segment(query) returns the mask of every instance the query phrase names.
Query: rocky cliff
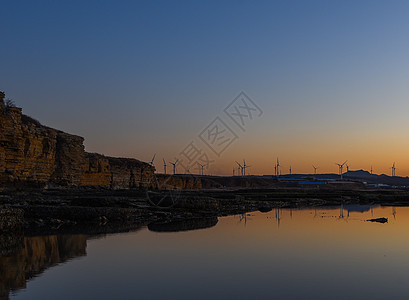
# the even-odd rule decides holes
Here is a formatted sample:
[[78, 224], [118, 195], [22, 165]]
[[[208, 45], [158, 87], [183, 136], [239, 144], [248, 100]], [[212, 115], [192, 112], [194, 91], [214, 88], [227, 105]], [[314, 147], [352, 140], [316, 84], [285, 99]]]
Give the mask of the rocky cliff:
[[23, 114], [22, 109], [4, 102], [5, 94], [0, 91], [0, 187], [12, 186], [17, 187], [29, 185], [42, 187], [52, 184], [63, 186], [98, 186], [119, 189], [139, 188], [148, 186], [153, 184], [154, 167], [148, 164], [135, 159], [105, 157], [103, 155], [87, 153], [84, 148], [83, 138], [44, 126], [37, 121]]

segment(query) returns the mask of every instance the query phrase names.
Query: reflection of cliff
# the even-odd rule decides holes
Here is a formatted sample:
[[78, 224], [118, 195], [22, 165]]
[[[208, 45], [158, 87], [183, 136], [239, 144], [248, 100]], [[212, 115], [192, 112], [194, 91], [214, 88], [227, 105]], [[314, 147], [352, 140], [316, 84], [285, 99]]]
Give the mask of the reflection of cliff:
[[102, 155], [84, 152], [83, 138], [62, 132], [42, 125], [37, 121], [22, 114], [22, 108], [8, 107], [4, 104], [4, 93], [0, 92], [0, 185], [15, 185], [28, 184], [38, 186], [43, 186], [48, 183], [55, 183], [61, 185], [101, 186], [115, 188], [136, 188], [148, 185], [151, 181], [155, 167], [135, 159], [116, 158], [106, 157]]
[[148, 224], [148, 230], [156, 232], [172, 232], [185, 231], [201, 229], [210, 228], [214, 226], [218, 223], [218, 219], [216, 216], [211, 218], [199, 218], [182, 220], [169, 222], [168, 223], [164, 223]]
[[60, 263], [62, 263], [72, 258], [86, 255], [87, 235], [64, 235], [60, 236], [54, 235], [50, 236], [25, 237], [23, 243], [23, 248], [17, 252], [8, 256], [0, 257], [0, 299], [8, 299], [9, 291], [25, 288], [27, 280], [41, 273], [46, 269]]

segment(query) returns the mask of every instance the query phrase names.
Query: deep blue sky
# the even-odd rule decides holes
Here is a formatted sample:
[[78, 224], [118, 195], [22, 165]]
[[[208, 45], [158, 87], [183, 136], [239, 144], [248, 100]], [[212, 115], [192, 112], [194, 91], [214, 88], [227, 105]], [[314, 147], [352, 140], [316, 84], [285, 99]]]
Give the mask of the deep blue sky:
[[262, 107], [264, 114], [217, 163], [214, 172], [228, 173], [232, 160], [246, 158], [253, 161], [254, 173], [270, 172], [273, 157], [277, 155], [300, 171], [309, 171], [311, 163], [321, 164], [323, 171], [335, 171], [333, 161], [349, 159], [353, 167], [368, 169], [371, 163], [378, 167], [378, 172], [386, 172], [393, 161], [398, 160], [401, 174], [409, 174], [409, 159], [405, 158], [408, 149], [409, 73], [409, 1], [400, 1], [137, 1], [2, 1], [0, 5], [1, 39], [0, 55], [1, 61], [0, 88], [30, 115], [50, 126], [86, 137], [87, 150], [111, 155], [128, 156], [149, 160], [155, 151], [160, 156], [170, 159], [205, 127], [242, 89]]

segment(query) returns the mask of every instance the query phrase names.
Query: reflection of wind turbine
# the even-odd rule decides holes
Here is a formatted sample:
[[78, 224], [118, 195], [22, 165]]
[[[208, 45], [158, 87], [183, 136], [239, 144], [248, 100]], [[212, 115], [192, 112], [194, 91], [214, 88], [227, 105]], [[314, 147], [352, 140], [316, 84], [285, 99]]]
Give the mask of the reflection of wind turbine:
[[178, 158], [176, 161], [172, 163], [173, 162], [169, 162], [173, 165], [173, 173], [175, 176], [176, 172], [176, 165], [178, 161]]
[[345, 162], [341, 164], [337, 163], [335, 164], [338, 165], [339, 169], [339, 174], [341, 177], [341, 181], [343, 178], [343, 167], [347, 162], [346, 160]]
[[242, 220], [244, 220], [244, 223], [246, 227], [247, 221], [247, 213], [244, 213], [242, 214], [241, 215], [239, 218], [240, 223]]
[[163, 164], [164, 168], [164, 173], [166, 176], [166, 168], [167, 166], [165, 161], [163, 158], [163, 162], [164, 166]]
[[154, 166], [154, 162], [156, 155], [156, 153], [155, 153], [150, 163], [150, 165]]
[[280, 226], [281, 219], [280, 212], [281, 214], [280, 208], [275, 208], [275, 217], [277, 221], [277, 223], [278, 229]]

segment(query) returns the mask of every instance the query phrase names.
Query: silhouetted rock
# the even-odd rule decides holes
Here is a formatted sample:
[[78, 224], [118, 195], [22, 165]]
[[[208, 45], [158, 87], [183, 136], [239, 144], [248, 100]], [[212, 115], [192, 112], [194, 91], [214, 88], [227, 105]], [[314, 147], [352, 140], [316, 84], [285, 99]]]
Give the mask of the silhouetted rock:
[[387, 218], [381, 217], [383, 218], [376, 218], [367, 220], [367, 221], [372, 222], [382, 223], [386, 223], [388, 222], [388, 218]]
[[208, 228], [215, 226], [218, 222], [218, 217], [213, 217], [211, 218], [199, 218], [180, 220], [173, 221], [165, 223], [152, 223], [148, 225], [148, 230], [156, 232], [174, 232], [194, 230]]

